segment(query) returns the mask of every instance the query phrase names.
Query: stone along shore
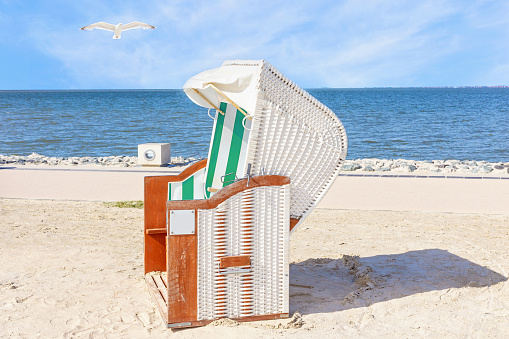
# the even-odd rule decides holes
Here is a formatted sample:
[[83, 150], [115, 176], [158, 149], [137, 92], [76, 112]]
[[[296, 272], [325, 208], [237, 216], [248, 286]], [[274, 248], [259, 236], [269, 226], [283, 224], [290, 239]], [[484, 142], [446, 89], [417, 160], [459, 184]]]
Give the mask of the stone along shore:
[[[61, 166], [77, 166], [88, 165], [105, 166], [128, 167], [138, 166], [138, 157], [134, 156], [116, 156], [94, 157], [49, 157], [35, 153], [28, 156], [6, 155], [0, 155], [0, 165], [38, 165]], [[199, 159], [191, 158], [175, 157], [171, 157], [171, 161], [170, 165], [183, 165]]]
[[[381, 159], [359, 159], [355, 160], [346, 160], [341, 171], [350, 172], [356, 171], [369, 172], [422, 172], [445, 173], [476, 173], [509, 174], [509, 162], [498, 162], [476, 161], [468, 160], [464, 161], [456, 160], [443, 160], [421, 161], [399, 159], [395, 160]], [[36, 165], [59, 166], [76, 166], [87, 165], [106, 166], [129, 167], [138, 166], [138, 158], [134, 156], [81, 157], [49, 157], [35, 153], [28, 156], [6, 155], [0, 155], [0, 165]], [[194, 158], [172, 157], [170, 165], [185, 165], [198, 159]]]
[[421, 161], [399, 159], [395, 160], [379, 159], [359, 159], [355, 160], [346, 160], [341, 171], [387, 172], [422, 172], [445, 173], [476, 173], [485, 174], [489, 173], [496, 174], [509, 174], [509, 162], [502, 162], [492, 163], [494, 162], [466, 160], [465, 161], [455, 160], [443, 160]]

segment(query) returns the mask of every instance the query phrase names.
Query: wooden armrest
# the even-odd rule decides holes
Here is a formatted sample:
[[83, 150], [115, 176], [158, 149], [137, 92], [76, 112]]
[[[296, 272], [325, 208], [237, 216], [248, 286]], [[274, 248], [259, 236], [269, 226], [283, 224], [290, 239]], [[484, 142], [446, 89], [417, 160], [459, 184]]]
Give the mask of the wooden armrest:
[[167, 229], [165, 228], [155, 228], [151, 229], [146, 229], [146, 233], [147, 235], [160, 234], [167, 234]]
[[167, 176], [168, 180], [168, 182], [176, 182], [183, 181], [198, 171], [206, 167], [207, 161], [207, 159], [203, 159], [193, 164], [185, 169], [180, 173], [177, 175], [171, 176]]
[[213, 209], [229, 198], [239, 193], [252, 188], [267, 186], [281, 186], [290, 184], [290, 178], [288, 177], [276, 175], [264, 175], [260, 176], [250, 177], [249, 186], [247, 186], [248, 179], [244, 179], [233, 183], [223, 188], [210, 198], [209, 199], [197, 200], [167, 201], [167, 212], [171, 210]]

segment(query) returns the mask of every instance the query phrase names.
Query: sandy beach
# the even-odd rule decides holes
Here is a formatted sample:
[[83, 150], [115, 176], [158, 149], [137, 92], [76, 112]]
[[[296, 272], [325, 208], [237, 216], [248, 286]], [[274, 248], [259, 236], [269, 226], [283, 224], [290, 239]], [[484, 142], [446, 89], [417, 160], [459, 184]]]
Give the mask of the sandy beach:
[[371, 1], [188, 1], [0, 1], [0, 238], [0, 339], [170, 338], [413, 339], [509, 339], [509, 0]]
[[[1, 227], [0, 232], [0, 337], [37, 337], [80, 338], [84, 337], [177, 338], [209, 337], [214, 338], [255, 337], [349, 337], [353, 338], [408, 337], [482, 337], [505, 338], [509, 330], [509, 209], [504, 208], [509, 191], [507, 179], [445, 179], [340, 177], [322, 203], [292, 236], [290, 243], [290, 309], [293, 319], [246, 323], [221, 321], [199, 328], [172, 331], [165, 327], [150, 296], [143, 278], [143, 209], [109, 207], [100, 201], [77, 201], [19, 197], [0, 200]], [[443, 198], [463, 186], [470, 190], [471, 196], [440, 210], [426, 190], [435, 190], [438, 201], [454, 200], [454, 196]], [[334, 196], [345, 196], [350, 205], [343, 205]], [[372, 187], [371, 192], [362, 197], [356, 191]], [[419, 195], [411, 185], [421, 185], [423, 193]], [[367, 198], [388, 190], [385, 197]], [[3, 173], [2, 184], [7, 184], [6, 169]], [[26, 175], [27, 171], [18, 171], [13, 175]], [[490, 201], [499, 207], [489, 210]], [[437, 182], [436, 186], [428, 187], [428, 182]], [[337, 191], [341, 183], [345, 191]], [[401, 193], [410, 190], [408, 197]], [[415, 201], [407, 198], [418, 195]], [[475, 213], [468, 213], [469, 205]]]

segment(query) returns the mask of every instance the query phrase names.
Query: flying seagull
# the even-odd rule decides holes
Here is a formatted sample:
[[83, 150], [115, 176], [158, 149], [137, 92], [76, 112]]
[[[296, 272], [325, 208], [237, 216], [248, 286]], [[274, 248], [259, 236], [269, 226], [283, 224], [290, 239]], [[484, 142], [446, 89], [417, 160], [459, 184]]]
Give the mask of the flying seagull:
[[80, 28], [80, 30], [88, 30], [90, 31], [95, 29], [99, 29], [113, 31], [114, 33], [113, 39], [121, 39], [121, 32], [127, 30], [139, 28], [146, 29], [154, 29], [157, 27], [144, 23], [135, 21], [124, 25], [121, 23], [115, 25], [104, 22], [99, 22]]

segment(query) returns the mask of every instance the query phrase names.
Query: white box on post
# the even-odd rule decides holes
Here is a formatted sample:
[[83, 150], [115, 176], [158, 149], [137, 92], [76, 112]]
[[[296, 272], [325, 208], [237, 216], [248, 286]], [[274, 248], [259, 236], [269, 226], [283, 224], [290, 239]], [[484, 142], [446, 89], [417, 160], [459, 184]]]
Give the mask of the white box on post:
[[143, 166], [162, 166], [171, 162], [170, 151], [170, 143], [147, 143], [145, 144], [138, 145], [138, 163]]

